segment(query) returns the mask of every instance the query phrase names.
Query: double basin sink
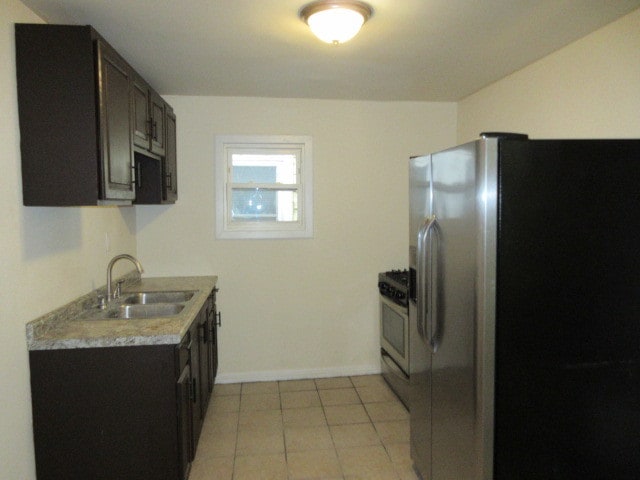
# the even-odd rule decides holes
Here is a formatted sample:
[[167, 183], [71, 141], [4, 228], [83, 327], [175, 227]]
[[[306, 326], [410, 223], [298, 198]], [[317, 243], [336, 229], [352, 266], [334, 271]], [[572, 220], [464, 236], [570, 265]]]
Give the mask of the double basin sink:
[[146, 292], [126, 293], [120, 298], [112, 301], [106, 310], [100, 315], [100, 319], [139, 319], [165, 317], [176, 315], [180, 313], [184, 308], [186, 303], [194, 297], [196, 291], [156, 291], [152, 292]]

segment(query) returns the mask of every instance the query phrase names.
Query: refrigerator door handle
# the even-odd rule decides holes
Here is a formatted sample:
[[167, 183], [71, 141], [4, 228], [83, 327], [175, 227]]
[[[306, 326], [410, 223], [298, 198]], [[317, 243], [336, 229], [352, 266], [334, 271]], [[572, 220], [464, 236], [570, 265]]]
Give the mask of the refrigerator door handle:
[[433, 235], [437, 235], [436, 228], [436, 217], [433, 215], [425, 220], [419, 231], [417, 241], [416, 277], [417, 287], [417, 323], [418, 331], [423, 340], [431, 349], [435, 353], [437, 347], [434, 343], [433, 337], [430, 338], [430, 332], [433, 327], [434, 291], [434, 260], [433, 249]]

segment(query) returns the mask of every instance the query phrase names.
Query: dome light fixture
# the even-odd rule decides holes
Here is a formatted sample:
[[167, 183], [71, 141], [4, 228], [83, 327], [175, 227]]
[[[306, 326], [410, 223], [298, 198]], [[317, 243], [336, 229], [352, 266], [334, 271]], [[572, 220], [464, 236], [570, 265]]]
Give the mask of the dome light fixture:
[[373, 10], [368, 4], [361, 1], [351, 0], [317, 0], [302, 7], [299, 13], [300, 18], [307, 23], [314, 34], [321, 40], [327, 43], [337, 45], [350, 40], [357, 34], [364, 23], [371, 17]]

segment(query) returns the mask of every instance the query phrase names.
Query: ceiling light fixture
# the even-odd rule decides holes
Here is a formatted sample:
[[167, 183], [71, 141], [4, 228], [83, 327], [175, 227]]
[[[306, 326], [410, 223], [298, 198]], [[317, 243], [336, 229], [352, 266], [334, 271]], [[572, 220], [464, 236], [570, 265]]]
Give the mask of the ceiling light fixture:
[[300, 18], [307, 23], [314, 34], [322, 41], [336, 45], [343, 43], [353, 38], [359, 31], [362, 26], [371, 16], [373, 12], [372, 8], [364, 2], [353, 0], [318, 0], [303, 6], [299, 13]]

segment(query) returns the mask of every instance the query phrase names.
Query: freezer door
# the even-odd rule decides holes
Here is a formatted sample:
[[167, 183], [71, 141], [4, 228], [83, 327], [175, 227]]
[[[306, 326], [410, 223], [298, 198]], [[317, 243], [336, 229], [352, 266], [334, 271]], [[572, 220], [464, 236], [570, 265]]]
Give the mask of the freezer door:
[[425, 479], [430, 478], [431, 466], [431, 389], [430, 372], [431, 353], [421, 324], [418, 320], [417, 303], [417, 256], [418, 236], [425, 222], [432, 215], [431, 172], [431, 156], [411, 158], [410, 166], [409, 202], [410, 206], [410, 240], [409, 255], [410, 277], [409, 314], [410, 376], [409, 394], [411, 457], [415, 467]]
[[458, 480], [490, 478], [483, 457], [487, 456], [487, 442], [490, 438], [486, 431], [487, 394], [485, 355], [492, 333], [486, 331], [487, 325], [485, 308], [487, 276], [495, 275], [487, 266], [487, 253], [495, 255], [495, 250], [487, 252], [487, 241], [495, 243], [495, 226], [488, 225], [487, 215], [495, 217], [495, 208], [489, 204], [495, 201], [495, 187], [492, 193], [487, 184], [495, 183], [496, 172], [488, 170], [489, 155], [493, 156], [494, 167], [496, 150], [486, 151], [496, 144], [496, 139], [475, 142], [432, 155], [433, 213], [438, 225], [437, 271], [436, 286], [437, 298], [431, 335], [433, 346], [431, 365], [431, 426], [432, 460], [430, 480]]

